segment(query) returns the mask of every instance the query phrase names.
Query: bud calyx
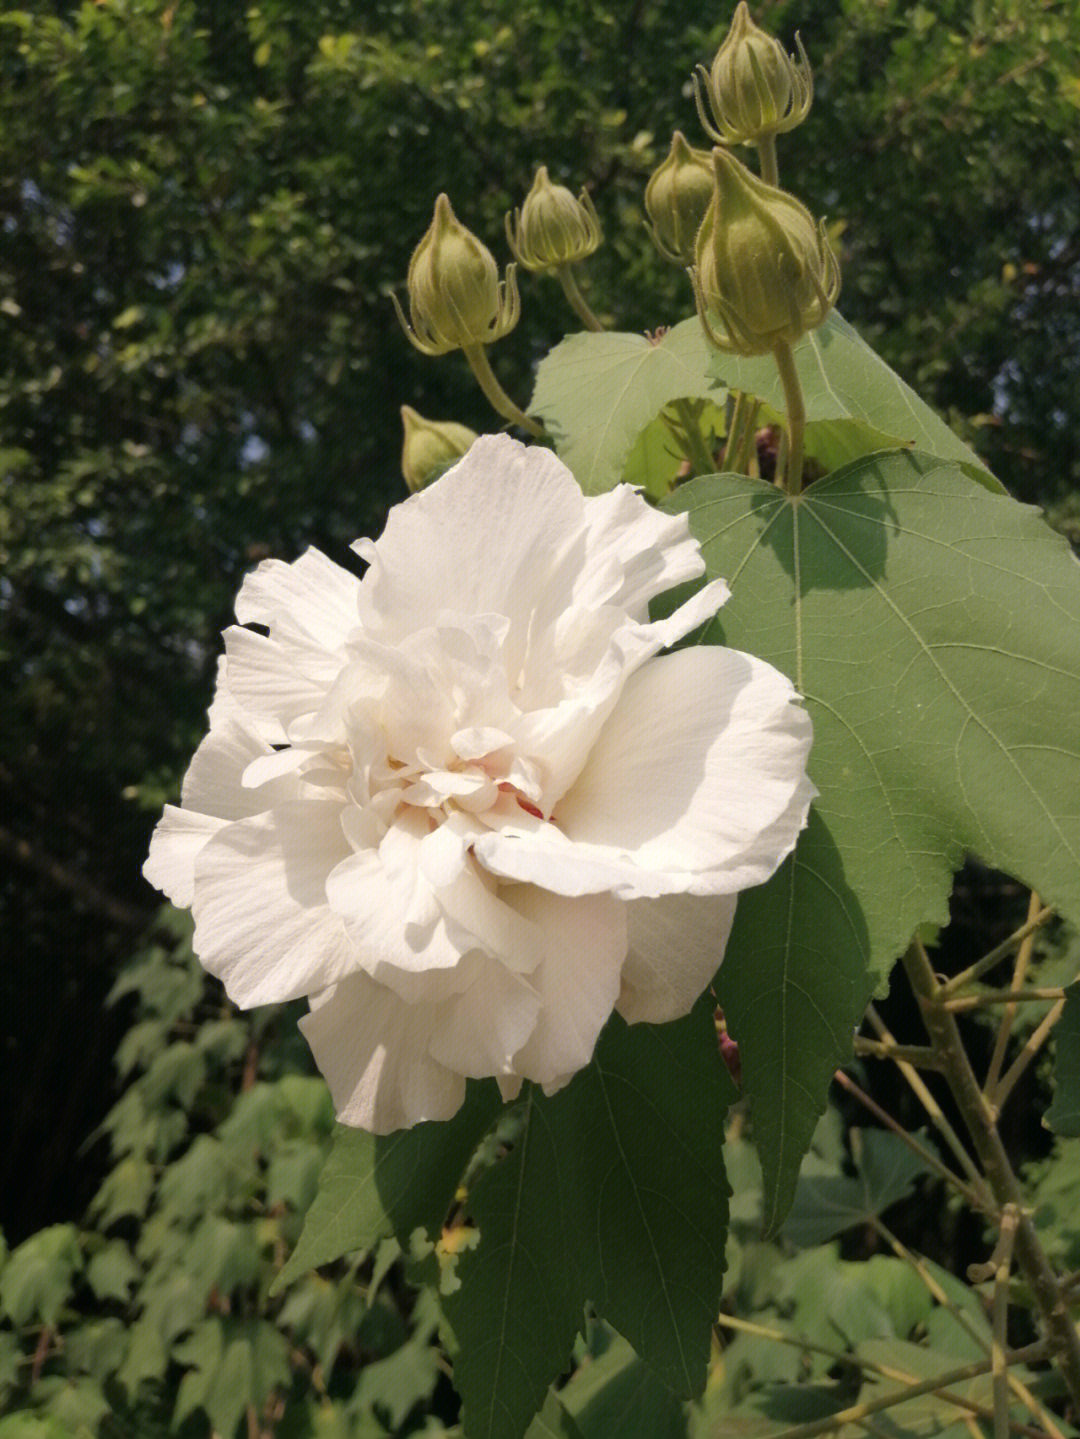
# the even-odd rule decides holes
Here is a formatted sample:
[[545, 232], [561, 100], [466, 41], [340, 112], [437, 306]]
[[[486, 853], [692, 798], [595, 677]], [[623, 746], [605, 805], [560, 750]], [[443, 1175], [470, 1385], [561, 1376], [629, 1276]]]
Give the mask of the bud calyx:
[[[754, 23], [745, 0], [740, 0], [728, 35], [716, 55], [709, 70], [699, 65], [694, 75], [695, 95], [701, 123], [715, 142], [728, 145], [757, 142], [762, 138], [791, 130], [805, 119], [813, 99], [813, 75], [801, 40], [796, 36], [797, 56], [788, 55], [781, 43]], [[707, 116], [702, 91], [711, 109], [713, 124]]]
[[434, 355], [491, 344], [511, 330], [519, 317], [519, 301], [514, 265], [507, 266], [505, 281], [500, 282], [495, 260], [485, 245], [458, 220], [445, 193], [437, 198], [432, 224], [414, 251], [409, 266], [407, 280], [411, 325], [406, 321], [398, 300], [392, 296], [398, 316], [411, 342], [424, 353]]
[[667, 157], [650, 178], [645, 191], [645, 206], [650, 222], [650, 232], [657, 247], [667, 259], [687, 266], [693, 262], [696, 235], [709, 205], [714, 187], [711, 157], [707, 151], [692, 148], [680, 131], [676, 131]]
[[[690, 270], [698, 311], [708, 339], [718, 348], [747, 356], [773, 351], [780, 342], [792, 345], [808, 331], [822, 323], [840, 293], [840, 268], [826, 237], [823, 222], [816, 224], [809, 211], [796, 198], [756, 177], [725, 150], [713, 150], [714, 194], [697, 236], [694, 266]], [[720, 320], [720, 332], [711, 324], [711, 316]]]
[[506, 232], [511, 251], [522, 268], [536, 272], [551, 271], [584, 259], [598, 248], [602, 239], [600, 222], [588, 193], [583, 189], [578, 200], [568, 188], [551, 182], [546, 166], [540, 166], [522, 206], [506, 216]]

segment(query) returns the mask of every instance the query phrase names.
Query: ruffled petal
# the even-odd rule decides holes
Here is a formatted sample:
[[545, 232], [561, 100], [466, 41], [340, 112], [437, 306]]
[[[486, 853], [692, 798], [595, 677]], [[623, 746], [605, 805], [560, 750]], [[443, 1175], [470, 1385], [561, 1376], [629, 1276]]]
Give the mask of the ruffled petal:
[[393, 509], [379, 541], [361, 540], [352, 546], [371, 566], [361, 583], [360, 612], [365, 629], [392, 644], [431, 624], [436, 607], [462, 615], [500, 614], [510, 620], [514, 648], [523, 646], [535, 612], [546, 625], [565, 604], [569, 591], [568, 558], [578, 571], [584, 551], [584, 497], [567, 468], [548, 450], [522, 445], [503, 434], [480, 437], [460, 462], [435, 483]]
[[[587, 666], [581, 653], [542, 657], [545, 668], [557, 674], [561, 668], [574, 676], [565, 697], [550, 705], [527, 712], [511, 725], [523, 753], [527, 753], [543, 775], [543, 809], [549, 813], [575, 782], [586, 763], [594, 743], [613, 712], [630, 677], [662, 649], [674, 644], [711, 618], [731, 593], [723, 580], [709, 582], [667, 618], [647, 625], [628, 620], [617, 625]], [[590, 645], [596, 640], [595, 631], [581, 642]]]
[[[440, 832], [430, 832], [425, 816], [415, 813], [399, 817], [376, 849], [363, 849], [347, 856], [329, 874], [325, 887], [328, 904], [342, 918], [357, 964], [406, 999], [419, 999], [431, 990], [432, 972], [455, 969], [474, 950], [498, 960], [509, 969], [528, 972], [539, 962], [543, 937], [496, 890], [495, 885], [468, 862], [445, 884], [436, 888], [426, 873], [425, 858], [428, 842]], [[441, 992], [458, 992], [464, 983], [457, 978]]]
[[354, 973], [312, 1000], [312, 1010], [299, 1023], [328, 1084], [339, 1121], [381, 1135], [428, 1120], [447, 1120], [457, 1111], [465, 1097], [465, 1079], [430, 1056], [429, 1045], [441, 1019], [438, 1004], [408, 1004], [364, 973]]
[[586, 537], [585, 560], [574, 583], [573, 603], [589, 608], [615, 604], [640, 621], [647, 620], [649, 599], [704, 573], [705, 566], [698, 543], [691, 535], [686, 514], [668, 516], [656, 510], [628, 485], [620, 485], [602, 495], [589, 498], [585, 508]]
[[686, 1015], [712, 979], [721, 962], [734, 917], [737, 899], [735, 895], [697, 896], [680, 894], [627, 903], [629, 946], [616, 1008], [627, 1022], [664, 1023]]
[[627, 952], [626, 907], [603, 894], [570, 900], [530, 885], [507, 889], [506, 900], [545, 937], [544, 957], [529, 978], [540, 999], [539, 1014], [531, 1036], [514, 1057], [514, 1069], [520, 1076], [555, 1089], [591, 1060], [599, 1033], [611, 1013], [619, 992], [621, 968]]
[[476, 840], [474, 850], [483, 865], [494, 873], [573, 896], [608, 889], [623, 899], [652, 898], [671, 893], [728, 894], [766, 881], [793, 848], [815, 790], [804, 773], [812, 726], [790, 682], [778, 671], [751, 656], [718, 647], [698, 646], [658, 658], [632, 676], [590, 753], [587, 764], [547, 825], [516, 820]]
[[326, 902], [326, 877], [349, 849], [341, 831], [341, 804], [312, 801], [290, 804], [223, 827], [209, 840], [196, 858], [192, 910], [196, 925], [194, 946], [205, 968], [222, 979], [231, 998], [241, 1007], [293, 999], [326, 988], [357, 966], [342, 921]]
[[344, 660], [321, 650], [280, 643], [276, 638], [235, 626], [224, 631], [230, 694], [267, 740], [275, 745], [289, 740], [289, 725], [318, 711], [342, 668]]
[[227, 824], [227, 820], [189, 811], [172, 805], [166, 805], [161, 819], [156, 826], [151, 839], [149, 855], [143, 866], [142, 872], [147, 881], [165, 894], [172, 904], [185, 909], [191, 905], [194, 892], [194, 870], [196, 858], [210, 838]]
[[272, 635], [279, 639], [285, 636], [330, 650], [339, 650], [359, 624], [358, 605], [359, 579], [312, 546], [292, 564], [274, 559], [265, 560], [244, 579], [236, 601], [235, 611], [240, 624], [260, 623], [269, 626]]
[[474, 953], [469, 964], [474, 976], [465, 990], [441, 1004], [439, 1021], [430, 1044], [430, 1055], [455, 1072], [476, 1078], [512, 1074], [515, 1068], [514, 1057], [526, 1042], [536, 1026], [542, 1000], [530, 981], [508, 970], [500, 961]]
[[[259, 777], [253, 766], [277, 759], [277, 752], [238, 719], [230, 717], [224, 719], [204, 737], [191, 761], [182, 785], [182, 805], [186, 809], [232, 821], [247, 817], [299, 797], [297, 780], [294, 775], [276, 774], [269, 770]], [[249, 782], [254, 773], [259, 781], [254, 785]]]

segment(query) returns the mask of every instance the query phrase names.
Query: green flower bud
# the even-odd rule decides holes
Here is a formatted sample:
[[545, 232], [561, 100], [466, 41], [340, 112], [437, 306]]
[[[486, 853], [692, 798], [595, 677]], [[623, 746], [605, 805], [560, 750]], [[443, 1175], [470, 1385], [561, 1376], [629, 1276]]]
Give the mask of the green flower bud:
[[[800, 38], [796, 35], [797, 56], [789, 56], [779, 41], [753, 23], [745, 0], [739, 0], [728, 36], [715, 56], [710, 71], [699, 65], [694, 75], [695, 95], [701, 122], [712, 139], [721, 144], [755, 143], [764, 136], [787, 132], [805, 120], [813, 98], [812, 72]], [[715, 124], [710, 124], [701, 94], [704, 87]]]
[[401, 412], [404, 430], [404, 439], [401, 464], [403, 476], [410, 491], [415, 492], [433, 482], [462, 457], [477, 438], [477, 434], [466, 426], [453, 422], [435, 422], [426, 419], [408, 405], [402, 405]]
[[[747, 356], [773, 351], [779, 342], [794, 344], [805, 333], [823, 323], [840, 290], [840, 267], [826, 239], [823, 221], [816, 225], [809, 211], [794, 197], [754, 176], [727, 151], [718, 148], [713, 151], [715, 191], [697, 237], [695, 264], [690, 270], [698, 311], [708, 339], [718, 348]], [[719, 336], [710, 324], [709, 315], [718, 317], [723, 328]]]
[[675, 131], [667, 158], [650, 178], [645, 191], [645, 207], [651, 223], [649, 229], [654, 242], [664, 257], [685, 266], [693, 263], [695, 238], [712, 197], [714, 186], [711, 158], [709, 152], [692, 148], [680, 131]]
[[496, 262], [487, 247], [457, 220], [446, 194], [438, 195], [432, 224], [411, 257], [407, 279], [411, 324], [407, 323], [396, 295], [392, 297], [400, 322], [412, 343], [425, 354], [433, 355], [490, 344], [512, 330], [519, 316], [519, 299], [513, 264], [507, 267], [505, 281], [499, 282]]
[[528, 271], [545, 272], [582, 260], [598, 249], [602, 239], [601, 225], [592, 202], [585, 189], [578, 200], [567, 187], [551, 183], [546, 165], [541, 166], [522, 206], [506, 216], [506, 232], [511, 250], [519, 264]]

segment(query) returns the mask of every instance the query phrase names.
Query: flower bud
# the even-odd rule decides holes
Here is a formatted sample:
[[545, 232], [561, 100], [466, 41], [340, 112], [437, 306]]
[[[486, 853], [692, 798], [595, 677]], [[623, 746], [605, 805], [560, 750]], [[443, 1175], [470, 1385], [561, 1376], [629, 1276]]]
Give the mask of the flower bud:
[[[794, 197], [754, 176], [726, 150], [713, 150], [714, 194], [697, 236], [695, 264], [690, 271], [698, 309], [708, 340], [718, 348], [747, 356], [769, 352], [782, 342], [794, 344], [803, 334], [823, 323], [840, 290], [840, 268], [826, 238], [823, 221], [816, 225], [809, 211]], [[709, 314], [718, 317], [724, 330], [718, 335], [710, 325]]]
[[506, 231], [511, 250], [519, 264], [526, 270], [540, 272], [549, 271], [584, 259], [597, 249], [602, 239], [600, 222], [587, 191], [583, 190], [579, 201], [567, 187], [551, 183], [546, 165], [541, 166], [522, 206], [506, 216]]
[[[739, 0], [728, 36], [715, 56], [710, 71], [699, 65], [694, 76], [696, 102], [703, 127], [718, 144], [756, 143], [760, 138], [791, 130], [805, 119], [813, 98], [812, 72], [802, 42], [796, 34], [797, 57], [788, 55], [779, 41], [753, 23], [745, 0]], [[709, 124], [701, 94], [703, 87], [716, 125]]]
[[426, 419], [408, 405], [402, 405], [401, 412], [404, 430], [404, 439], [401, 464], [403, 476], [410, 491], [415, 493], [437, 479], [464, 455], [477, 438], [477, 434], [466, 426], [453, 422], [435, 422]]
[[650, 232], [657, 247], [666, 258], [685, 266], [693, 263], [695, 238], [712, 197], [714, 186], [711, 158], [709, 152], [692, 148], [680, 131], [675, 131], [667, 158], [650, 178], [645, 191], [645, 207], [651, 223]]
[[424, 353], [434, 355], [490, 344], [510, 331], [519, 317], [519, 300], [513, 264], [507, 267], [505, 282], [499, 282], [496, 262], [487, 247], [457, 220], [446, 194], [438, 195], [432, 223], [411, 257], [407, 279], [411, 325], [406, 322], [399, 302], [392, 296], [399, 320], [413, 344]]

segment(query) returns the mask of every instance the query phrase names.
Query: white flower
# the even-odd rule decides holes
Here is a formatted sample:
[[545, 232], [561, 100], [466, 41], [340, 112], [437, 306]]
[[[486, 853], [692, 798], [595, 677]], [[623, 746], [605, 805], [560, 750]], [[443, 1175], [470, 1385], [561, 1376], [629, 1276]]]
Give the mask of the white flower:
[[661, 515], [628, 486], [588, 499], [553, 454], [498, 436], [481, 438], [443, 479], [393, 509], [381, 540], [353, 545], [369, 566], [361, 581], [312, 548], [293, 564], [266, 560], [243, 583], [206, 735], [185, 777], [181, 806], [165, 809], [144, 871], [151, 882], [195, 915], [195, 951], [242, 1007], [308, 996], [312, 1011], [301, 1023], [343, 1122], [382, 1132], [455, 1113], [469, 1077], [495, 1076], [507, 1097], [527, 1078], [553, 1091], [590, 1060], [599, 1032], [614, 1007], [629, 1021], [665, 1021], [686, 1013], [719, 966], [739, 890], [765, 881], [794, 846], [814, 791], [804, 772], [811, 725], [788, 679], [759, 659], [714, 645], [660, 653], [709, 619], [729, 594], [722, 580], [707, 584], [667, 619], [649, 623], [648, 600], [705, 570], [685, 518]]

